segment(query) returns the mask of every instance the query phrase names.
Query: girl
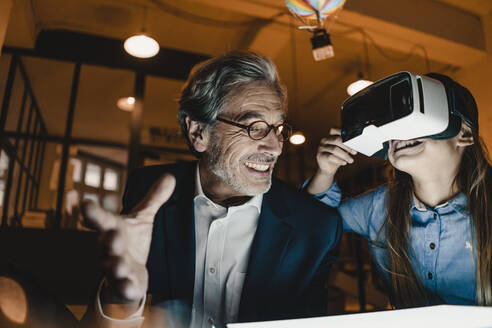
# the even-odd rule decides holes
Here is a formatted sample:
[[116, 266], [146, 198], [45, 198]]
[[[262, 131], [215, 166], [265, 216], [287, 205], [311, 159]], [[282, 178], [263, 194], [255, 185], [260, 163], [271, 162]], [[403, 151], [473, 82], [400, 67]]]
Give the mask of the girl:
[[478, 110], [473, 97], [468, 90], [448, 77], [440, 74], [428, 74], [433, 78], [440, 80], [445, 85], [447, 93], [454, 93], [458, 114], [461, 119], [461, 129], [455, 137], [443, 140], [424, 138], [409, 141], [391, 140], [387, 156], [393, 168], [389, 183], [379, 189], [340, 203], [341, 193], [333, 179], [338, 167], [354, 162], [355, 151], [343, 145], [339, 129], [331, 129], [329, 137], [322, 140], [317, 153], [318, 171], [307, 185], [306, 190], [328, 205], [337, 207], [343, 219], [344, 231], [357, 233], [368, 239], [374, 260], [390, 292], [392, 304], [398, 308], [430, 305], [443, 303], [458, 304], [492, 305], [491, 273], [492, 269], [492, 178], [485, 148], [478, 133]]

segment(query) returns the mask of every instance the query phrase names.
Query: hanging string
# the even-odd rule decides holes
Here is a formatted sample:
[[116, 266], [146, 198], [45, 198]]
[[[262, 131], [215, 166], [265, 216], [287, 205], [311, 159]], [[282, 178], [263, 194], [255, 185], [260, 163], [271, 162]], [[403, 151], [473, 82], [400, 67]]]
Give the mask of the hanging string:
[[[242, 21], [230, 21], [220, 20], [192, 13], [170, 4], [161, 0], [150, 0], [157, 8], [170, 14], [194, 23], [226, 28], [237, 28], [255, 25], [258, 23], [257, 19]], [[364, 29], [347, 24], [338, 22], [338, 24], [351, 27], [350, 31], [346, 32], [331, 34], [335, 36], [339, 36], [349, 34], [354, 31], [361, 33], [380, 54], [385, 58], [394, 62], [403, 62], [407, 61], [414, 56], [417, 51], [421, 50], [423, 54], [427, 71], [430, 72], [431, 70], [430, 62], [426, 48], [419, 44], [413, 44], [408, 53], [401, 56], [390, 54], [381, 47]], [[278, 18], [289, 13], [289, 10], [282, 10], [267, 20], [283, 25], [284, 24], [275, 20]], [[332, 19], [328, 19], [325, 28], [329, 29], [336, 21], [335, 17]], [[292, 15], [289, 15], [290, 24], [288, 24], [289, 28], [292, 27]]]
[[[160, 10], [193, 23], [218, 27], [227, 28], [238, 28], [250, 26], [258, 24], [258, 18], [242, 21], [229, 21], [216, 19], [192, 13], [177, 6], [161, 0], [147, 0]], [[417, 44], [413, 44], [408, 53], [401, 56], [390, 54], [379, 45], [374, 40], [364, 29], [345, 23], [337, 21], [338, 25], [348, 26], [347, 31], [335, 33], [330, 32], [331, 36], [341, 37], [356, 32], [362, 34], [376, 50], [379, 53], [385, 58], [394, 62], [403, 62], [407, 61], [420, 50], [422, 51], [424, 58], [427, 71], [431, 72], [431, 66], [427, 51], [423, 45]], [[37, 0], [30, 0], [33, 10], [33, 14], [36, 28], [40, 30], [44, 28], [74, 28], [74, 26], [82, 30], [92, 30], [97, 33], [99, 31], [88, 25], [78, 25], [72, 22], [68, 23], [58, 21], [54, 22], [41, 22], [39, 15], [38, 16]], [[292, 25], [292, 17], [287, 9], [283, 10], [279, 6], [279, 12], [271, 17], [267, 19], [273, 23], [286, 26], [291, 29]], [[290, 16], [290, 23], [287, 24], [276, 20], [280, 17], [287, 14]], [[327, 29], [335, 23], [335, 19], [329, 19]], [[124, 1], [117, 1], [119, 3]]]
[[148, 32], [148, 29], [146, 25], [147, 21], [147, 8], [144, 3], [142, 6], [142, 32], [144, 33]]
[[367, 79], [371, 81], [372, 81], [372, 75], [370, 66], [369, 51], [367, 40], [364, 34], [363, 36], [363, 40], [364, 56], [364, 60], [365, 70], [367, 75]]
[[403, 62], [407, 61], [415, 54], [417, 50], [421, 49], [423, 53], [427, 71], [430, 72], [431, 70], [430, 63], [427, 52], [425, 47], [419, 44], [413, 44], [408, 53], [402, 56], [389, 55], [386, 51], [384, 51], [382, 47], [377, 44], [374, 40], [365, 30], [361, 29], [361, 33], [367, 38], [375, 49], [384, 57], [389, 60], [396, 62]]
[[[160, 0], [150, 0], [157, 8], [172, 15], [194, 23], [218, 27], [227, 28], [240, 28], [258, 24], [258, 18], [254, 18], [250, 20], [240, 21], [229, 21], [216, 19], [204, 16], [189, 12], [180, 8], [176, 6]], [[280, 11], [280, 12], [271, 17], [266, 19], [267, 20], [273, 21], [277, 18], [286, 14], [287, 14], [287, 11]]]
[[[195, 23], [226, 28], [237, 28], [254, 25], [258, 23], [257, 19], [237, 22], [238, 21], [229, 21], [219, 20], [191, 13], [176, 6], [160, 0], [149, 0], [161, 10], [175, 16]], [[427, 51], [424, 46], [417, 44], [413, 44], [408, 53], [401, 56], [391, 55], [380, 46], [364, 29], [339, 22], [338, 24], [351, 27], [351, 30], [346, 32], [331, 34], [335, 36], [339, 36], [352, 33], [354, 31], [362, 34], [364, 38], [368, 40], [373, 47], [385, 58], [394, 62], [403, 62], [407, 61], [420, 49], [423, 53], [427, 71], [430, 72], [431, 70], [430, 62]], [[285, 11], [280, 11], [269, 19], [271, 21], [283, 25], [281, 22], [276, 21], [277, 18], [289, 13], [286, 9]], [[336, 19], [328, 19], [328, 26], [324, 26], [328, 29], [335, 23]], [[289, 16], [290, 23], [288, 25], [291, 30], [292, 24], [292, 15]]]
[[295, 39], [296, 27], [292, 22], [293, 17], [290, 17], [290, 23], [292, 24], [290, 30], [291, 50], [291, 65], [292, 69], [293, 89], [291, 92], [293, 96], [294, 100], [294, 107], [293, 112], [291, 115], [292, 120], [297, 122], [295, 113], [299, 110], [299, 96], [298, 92], [299, 88], [297, 59], [296, 38]]

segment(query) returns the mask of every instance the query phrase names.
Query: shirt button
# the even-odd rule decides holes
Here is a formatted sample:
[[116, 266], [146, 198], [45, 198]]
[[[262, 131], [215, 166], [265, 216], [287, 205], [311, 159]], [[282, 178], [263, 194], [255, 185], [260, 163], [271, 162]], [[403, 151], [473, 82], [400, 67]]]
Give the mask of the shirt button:
[[428, 279], [432, 279], [433, 278], [433, 274], [430, 272], [428, 272]]
[[211, 274], [215, 274], [216, 270], [214, 267], [210, 267], [209, 269], [209, 273]]
[[432, 250], [435, 249], [435, 245], [432, 241], [430, 244], [431, 245], [429, 245]]
[[437, 217], [437, 213], [434, 213], [433, 217], [436, 221]]

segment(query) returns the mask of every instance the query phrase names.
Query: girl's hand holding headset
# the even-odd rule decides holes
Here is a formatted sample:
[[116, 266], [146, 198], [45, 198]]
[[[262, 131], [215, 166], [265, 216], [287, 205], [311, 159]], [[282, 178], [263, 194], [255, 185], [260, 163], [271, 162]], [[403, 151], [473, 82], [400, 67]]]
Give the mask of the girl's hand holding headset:
[[329, 132], [329, 136], [321, 139], [316, 158], [318, 165], [318, 169], [312, 180], [307, 187], [307, 191], [312, 194], [320, 193], [328, 189], [333, 182], [334, 175], [340, 167], [354, 162], [353, 156], [357, 154], [357, 152], [342, 143], [341, 130], [338, 128], [331, 128]]

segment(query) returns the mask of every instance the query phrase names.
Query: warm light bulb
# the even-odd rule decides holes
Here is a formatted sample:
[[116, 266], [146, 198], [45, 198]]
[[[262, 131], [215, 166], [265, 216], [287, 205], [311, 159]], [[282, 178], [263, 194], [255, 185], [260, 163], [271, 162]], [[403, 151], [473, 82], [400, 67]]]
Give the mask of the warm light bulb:
[[354, 82], [350, 84], [347, 88], [347, 92], [349, 96], [351, 96], [365, 88], [373, 84], [374, 82], [366, 80], [361, 79], [359, 80]]
[[157, 41], [150, 37], [144, 34], [135, 35], [130, 37], [125, 40], [124, 44], [124, 48], [126, 52], [133, 56], [140, 58], [149, 58], [154, 56], [160, 51], [160, 47]]
[[306, 139], [304, 135], [300, 132], [295, 132], [294, 135], [293, 133], [289, 139], [290, 143], [294, 145], [299, 145], [304, 143]]
[[317, 61], [319, 61], [334, 57], [334, 49], [331, 42], [330, 36], [325, 29], [317, 29], [313, 31], [313, 37], [311, 38], [313, 58]]
[[332, 45], [328, 45], [326, 46], [325, 46], [318, 48], [312, 50], [313, 56], [316, 61], [319, 61], [327, 59], [334, 57], [334, 50]]
[[125, 111], [132, 111], [134, 108], [135, 102], [135, 98], [133, 97], [124, 97], [117, 100], [117, 107]]

